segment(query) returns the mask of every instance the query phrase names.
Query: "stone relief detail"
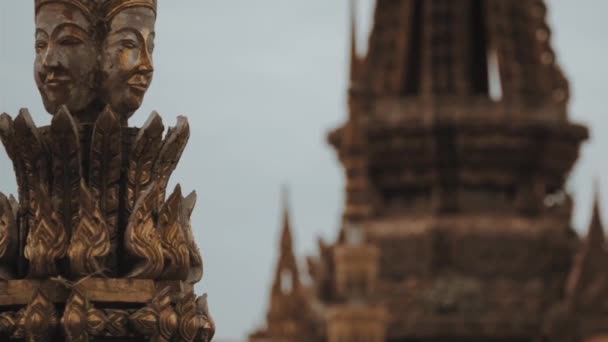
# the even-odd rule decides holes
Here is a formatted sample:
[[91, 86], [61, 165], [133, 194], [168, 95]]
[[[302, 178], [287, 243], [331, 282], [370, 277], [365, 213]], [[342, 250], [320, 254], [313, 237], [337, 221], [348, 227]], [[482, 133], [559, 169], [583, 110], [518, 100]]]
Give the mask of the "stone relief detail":
[[199, 283], [203, 276], [203, 260], [199, 249], [195, 241], [191, 224], [191, 217], [197, 198], [196, 192], [191, 192], [187, 197], [183, 198], [179, 218], [181, 227], [183, 228], [189, 251], [190, 265], [190, 269], [187, 281], [191, 284]]
[[144, 336], [149, 337], [150, 341], [167, 342], [173, 337], [178, 327], [178, 316], [171, 304], [171, 299], [168, 294], [168, 289], [161, 291], [149, 302], [147, 306], [137, 311], [131, 315], [130, 320], [136, 330]]
[[36, 207], [35, 202], [37, 187], [40, 188], [40, 192], [48, 193], [49, 154], [48, 149], [32, 119], [27, 109], [21, 109], [19, 115], [14, 119], [13, 127], [8, 130], [13, 131], [14, 141], [8, 141], [8, 146], [14, 146], [14, 156], [13, 163], [16, 164], [18, 184], [19, 188], [19, 197], [21, 217], [20, 238], [20, 244], [23, 244], [28, 235], [29, 227], [33, 227]]
[[59, 322], [56, 310], [53, 304], [43, 292], [39, 290], [24, 312], [22, 319], [24, 322], [25, 339], [29, 342], [47, 342], [52, 341], [58, 327]]
[[212, 340], [215, 334], [215, 322], [210, 313], [207, 300], [207, 294], [201, 296], [196, 299], [196, 318], [198, 322], [197, 325], [200, 328], [194, 341], [201, 342], [208, 342]]
[[51, 191], [56, 205], [62, 219], [64, 229], [68, 232], [72, 232], [76, 227], [79, 221], [80, 203], [80, 188], [82, 176], [82, 163], [80, 154], [81, 150], [77, 126], [76, 122], [71, 115], [66, 107], [62, 106], [59, 111], [55, 114], [51, 123], [49, 138], [47, 141], [51, 154], [51, 175], [52, 183], [48, 185], [48, 189]]
[[[189, 136], [189, 127], [186, 118], [179, 118], [176, 126], [169, 129], [166, 138], [162, 139], [163, 125], [159, 115], [154, 112], [135, 138], [127, 164], [126, 182], [112, 166], [122, 165], [121, 144], [111, 140], [121, 136], [122, 131], [112, 111], [107, 108], [100, 116], [93, 128], [89, 152], [84, 152], [77, 123], [64, 105], [53, 118], [51, 126], [44, 130], [37, 128], [26, 110], [22, 111], [15, 121], [5, 118], [4, 140], [8, 151], [20, 140], [11, 141], [11, 136], [29, 136], [28, 145], [21, 144], [15, 158], [15, 165], [25, 170], [20, 187], [23, 200], [21, 205], [28, 204], [24, 211], [26, 244], [24, 254], [30, 265], [28, 272], [31, 277], [55, 276], [59, 272], [52, 265], [68, 254], [71, 275], [82, 276], [97, 273], [105, 267], [102, 260], [112, 251], [121, 248], [119, 241], [120, 184], [126, 184], [125, 212], [129, 222], [124, 229], [124, 249], [134, 257], [149, 260], [148, 264], [129, 273], [127, 277], [153, 279], [159, 278], [195, 282], [202, 277], [202, 259], [194, 240], [189, 221], [196, 198], [195, 193], [183, 199], [180, 191], [164, 201], [165, 189], [171, 174], [176, 168]], [[87, 184], [81, 155], [89, 154], [88, 162], [90, 170]], [[106, 251], [106, 239], [110, 240], [110, 251]], [[42, 245], [55, 244], [51, 251]], [[139, 238], [141, 232], [148, 234], [146, 239]], [[69, 253], [66, 249], [66, 239], [70, 242]], [[44, 198], [44, 203], [38, 203], [35, 198]], [[88, 255], [87, 261], [76, 255]], [[55, 258], [54, 263], [47, 262], [51, 256]], [[47, 259], [40, 254], [44, 249]], [[133, 200], [139, 201], [129, 208]]]
[[36, 186], [37, 190], [35, 194], [34, 209], [34, 214], [33, 225], [27, 237], [27, 241], [24, 252], [24, 256], [29, 262], [28, 278], [43, 278], [55, 276], [59, 275], [58, 263], [60, 259], [64, 258], [67, 252], [68, 244], [68, 236], [64, 226], [60, 219], [58, 212], [51, 207], [52, 200], [43, 186]]
[[127, 209], [130, 214], [138, 197], [152, 182], [152, 169], [162, 141], [162, 137], [164, 129], [163, 122], [158, 113], [153, 112], [140, 130], [135, 138], [129, 160], [127, 172], [128, 177], [127, 184]]
[[106, 318], [105, 325], [105, 331], [100, 335], [105, 336], [126, 336], [130, 335], [129, 328], [129, 318], [130, 314], [127, 310], [109, 309], [105, 309], [104, 312]]
[[110, 241], [112, 254], [115, 254], [118, 247], [119, 226], [121, 173], [123, 154], [120, 123], [115, 113], [107, 106], [95, 123], [92, 133], [91, 143], [89, 181], [90, 187], [97, 199], [101, 213], [105, 219]]
[[4, 333], [9, 336], [17, 338], [24, 336], [23, 328], [22, 326], [18, 332], [18, 325], [22, 323], [23, 316], [25, 311], [25, 308], [15, 312], [11, 311], [0, 313], [0, 331]]
[[106, 328], [106, 323], [107, 319], [104, 313], [100, 310], [95, 309], [84, 294], [78, 289], [74, 289], [66, 305], [61, 322], [64, 332], [66, 340], [72, 342], [88, 342], [90, 336], [100, 336]]
[[19, 310], [3, 312], [0, 316], [0, 332], [17, 339], [26, 339], [26, 341], [55, 341], [60, 333], [66, 341], [77, 342], [95, 341], [97, 337], [124, 337], [141, 336], [153, 341], [170, 341], [209, 342], [213, 338], [215, 326], [207, 307], [206, 295], [198, 298], [192, 293], [182, 293], [173, 299], [168, 288], [160, 291], [141, 309], [99, 309], [91, 302], [84, 289], [77, 286], [72, 289], [61, 318], [59, 320], [55, 306], [41, 290], [36, 291], [35, 296], [27, 306]]
[[157, 201], [158, 186], [153, 182], [142, 194], [135, 205], [134, 210], [130, 218], [125, 235], [125, 248], [127, 252], [133, 259], [137, 260], [135, 267], [127, 274], [127, 278], [150, 279], [154, 279], [160, 276], [163, 270], [164, 264], [164, 258], [160, 234], [156, 227]]
[[183, 294], [178, 299], [176, 305], [176, 312], [179, 318], [178, 333], [180, 337], [183, 341], [194, 341], [198, 332], [203, 327], [199, 327], [199, 323], [197, 316], [196, 296], [191, 293]]
[[17, 259], [18, 247], [18, 230], [16, 217], [17, 217], [18, 205], [13, 196], [7, 197], [0, 192], [0, 261], [4, 261], [4, 264], [0, 264], [0, 280], [7, 280], [15, 278], [15, 265], [11, 265], [11, 262]]
[[166, 279], [170, 279], [187, 280], [190, 268], [190, 257], [188, 245], [184, 231], [182, 227], [180, 218], [182, 202], [182, 195], [181, 188], [178, 184], [174, 191], [169, 197], [167, 201], [160, 211], [159, 222], [159, 227], [162, 247], [165, 252], [165, 265], [162, 277]]
[[152, 170], [152, 177], [159, 183], [159, 203], [163, 203], [165, 199], [165, 195], [167, 186], [170, 176], [174, 171], [180, 159], [188, 141], [190, 134], [190, 130], [188, 120], [184, 117], [178, 116], [176, 126], [169, 128], [165, 139], [162, 144]]
[[68, 249], [68, 255], [70, 262], [70, 270], [72, 275], [77, 276], [84, 276], [102, 273], [106, 267], [105, 260], [110, 251], [110, 233], [103, 216], [91, 192], [87, 187], [85, 183], [81, 181], [80, 186], [80, 208], [79, 221], [72, 234], [70, 245]]

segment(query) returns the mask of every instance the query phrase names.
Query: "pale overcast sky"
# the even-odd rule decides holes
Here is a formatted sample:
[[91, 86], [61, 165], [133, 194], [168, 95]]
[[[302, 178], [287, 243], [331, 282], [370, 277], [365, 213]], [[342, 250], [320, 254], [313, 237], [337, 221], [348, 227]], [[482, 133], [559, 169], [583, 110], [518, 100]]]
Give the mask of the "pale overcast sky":
[[[193, 137], [171, 182], [181, 182], [185, 191], [196, 189], [200, 197], [192, 220], [205, 261], [205, 277], [197, 290], [209, 293], [211, 309], [218, 326], [217, 337], [242, 338], [264, 320], [268, 293], [276, 257], [280, 217], [279, 196], [281, 183], [288, 183], [291, 188], [291, 203], [298, 254], [302, 256], [314, 251], [318, 234], [332, 239], [337, 229], [343, 201], [342, 172], [333, 152], [326, 143], [325, 134], [344, 119], [348, 45], [347, 0], [159, 0], [155, 78], [142, 108], [131, 123], [141, 125], [151, 110], [158, 110], [169, 124], [174, 124], [176, 115], [183, 114], [189, 116]], [[606, 43], [608, 0], [549, 0], [553, 40], [559, 60], [571, 81], [574, 95], [570, 113], [572, 120], [587, 124], [592, 130], [592, 139], [585, 147], [568, 187], [577, 200], [574, 224], [578, 230], [585, 229], [589, 215], [593, 176], [603, 178], [603, 194], [608, 187], [608, 163], [605, 158], [608, 139], [607, 103], [608, 47]], [[47, 124], [51, 118], [43, 109], [32, 75], [34, 52], [33, 0], [0, 0], [0, 110], [15, 115], [20, 107], [29, 107], [39, 125]], [[16, 187], [9, 161], [0, 148], [0, 191], [14, 194]], [[360, 0], [361, 42], [366, 40], [374, 0]]]

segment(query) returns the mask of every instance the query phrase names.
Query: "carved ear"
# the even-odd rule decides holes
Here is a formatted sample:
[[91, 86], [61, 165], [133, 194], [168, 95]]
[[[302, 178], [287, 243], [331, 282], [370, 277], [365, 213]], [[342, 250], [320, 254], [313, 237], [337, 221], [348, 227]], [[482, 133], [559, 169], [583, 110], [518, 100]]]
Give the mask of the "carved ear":
[[157, 158], [154, 164], [153, 173], [154, 180], [157, 180], [159, 187], [159, 203], [164, 202], [166, 189], [170, 177], [177, 166], [189, 139], [190, 134], [190, 130], [188, 122], [186, 118], [182, 116], [178, 116], [176, 126], [169, 129]]

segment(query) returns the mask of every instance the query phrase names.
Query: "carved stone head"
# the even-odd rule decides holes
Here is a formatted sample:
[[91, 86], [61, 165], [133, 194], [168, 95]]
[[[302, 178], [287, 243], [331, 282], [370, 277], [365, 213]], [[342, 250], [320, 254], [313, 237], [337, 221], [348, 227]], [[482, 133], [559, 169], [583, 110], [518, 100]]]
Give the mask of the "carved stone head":
[[35, 0], [36, 23], [35, 42], [36, 56], [34, 66], [35, 80], [42, 97], [45, 108], [51, 114], [55, 114], [61, 105], [66, 105], [72, 114], [76, 117], [96, 99], [96, 76], [98, 69], [98, 50], [94, 35], [94, 5], [92, 1], [82, 0]]
[[104, 101], [112, 107], [114, 111], [120, 114], [125, 121], [130, 116], [141, 106], [145, 94], [151, 83], [154, 69], [152, 56], [154, 48], [156, 11], [156, 0], [108, 0], [102, 6], [101, 14], [107, 31], [102, 46], [101, 86]]

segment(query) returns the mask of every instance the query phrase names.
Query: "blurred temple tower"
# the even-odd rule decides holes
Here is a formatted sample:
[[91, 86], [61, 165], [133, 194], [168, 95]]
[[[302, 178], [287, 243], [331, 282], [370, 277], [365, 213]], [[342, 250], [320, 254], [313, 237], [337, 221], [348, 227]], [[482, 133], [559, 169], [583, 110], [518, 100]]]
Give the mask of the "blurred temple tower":
[[563, 187], [579, 153], [580, 144], [589, 136], [586, 128], [568, 121], [569, 84], [556, 61], [546, 20], [546, 3], [541, 0], [378, 0], [367, 55], [358, 57], [354, 34], [356, 25], [353, 14], [351, 77], [349, 93], [349, 117], [345, 124], [328, 135], [344, 168], [346, 179], [346, 202], [339, 237], [334, 243], [319, 242], [319, 256], [307, 258], [311, 284], [302, 284], [293, 253], [288, 215], [286, 210], [280, 256], [266, 326], [249, 336], [250, 342], [317, 341], [339, 342], [466, 341], [608, 341], [608, 259], [597, 201], [588, 237], [581, 240], [571, 226], [572, 200]]

